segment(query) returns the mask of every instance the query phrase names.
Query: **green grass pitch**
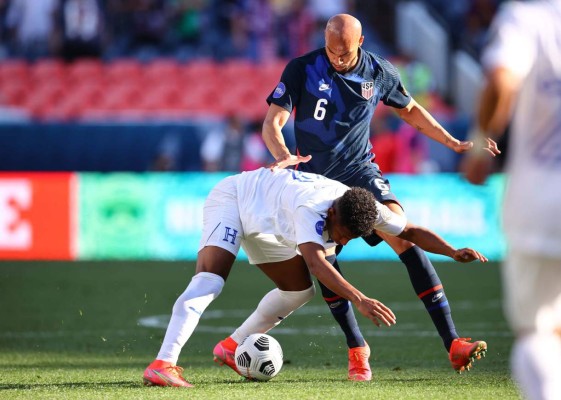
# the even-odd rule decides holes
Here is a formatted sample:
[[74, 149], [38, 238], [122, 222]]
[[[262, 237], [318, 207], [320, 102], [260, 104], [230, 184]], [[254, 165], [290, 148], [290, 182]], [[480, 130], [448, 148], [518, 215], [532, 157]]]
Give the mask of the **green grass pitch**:
[[365, 318], [359, 315], [361, 328], [372, 349], [373, 382], [347, 382], [347, 352], [343, 337], [318, 293], [314, 299], [270, 332], [281, 343], [285, 356], [285, 364], [279, 375], [267, 383], [246, 382], [227, 368], [217, 366], [212, 360], [212, 346], [233, 331], [254, 308], [259, 299], [274, 286], [258, 269], [242, 262], [236, 265], [220, 297], [209, 306], [193, 336], [184, 349], [178, 364], [185, 368], [184, 376], [196, 386], [192, 389], [142, 387], [142, 372], [158, 351], [174, 301], [187, 285], [194, 271], [194, 263], [166, 262], [49, 262], [0, 262], [0, 399], [376, 399], [519, 399], [517, 391], [509, 375], [508, 358], [513, 338], [502, 315], [499, 264], [468, 264], [440, 263], [436, 265], [451, 304], [458, 334], [486, 340], [489, 348], [486, 358], [476, 362], [473, 370], [458, 376], [451, 368], [446, 353], [428, 315], [414, 294], [404, 267], [399, 263], [343, 263], [345, 277], [366, 294], [380, 300], [393, 309], [397, 317], [396, 326], [378, 328]]

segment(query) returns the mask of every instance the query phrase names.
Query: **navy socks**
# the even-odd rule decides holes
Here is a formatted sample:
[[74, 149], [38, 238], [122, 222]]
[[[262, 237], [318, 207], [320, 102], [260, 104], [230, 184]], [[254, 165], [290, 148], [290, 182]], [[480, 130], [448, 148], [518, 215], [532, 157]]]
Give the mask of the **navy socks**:
[[[361, 333], [350, 302], [334, 293], [320, 282], [318, 281], [324, 299], [328, 305], [331, 312], [343, 331], [346, 337], [347, 346], [350, 348], [365, 346], [365, 341]], [[331, 256], [326, 257], [327, 261], [331, 263], [338, 272], [341, 273], [335, 254]]]
[[434, 267], [426, 255], [424, 251], [416, 246], [414, 246], [402, 253], [399, 257], [406, 266], [411, 282], [416, 293], [423, 303], [443, 341], [445, 347], [449, 352], [452, 341], [458, 337], [451, 315], [451, 310], [440, 280]]

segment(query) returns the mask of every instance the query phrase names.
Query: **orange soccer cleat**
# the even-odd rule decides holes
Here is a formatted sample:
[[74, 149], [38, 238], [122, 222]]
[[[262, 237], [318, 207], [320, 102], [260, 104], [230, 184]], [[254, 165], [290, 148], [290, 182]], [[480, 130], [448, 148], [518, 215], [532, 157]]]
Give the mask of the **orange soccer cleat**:
[[214, 361], [221, 365], [226, 365], [232, 369], [239, 374], [235, 361], [235, 352], [238, 345], [231, 337], [229, 337], [219, 342], [214, 348], [213, 351]]
[[455, 338], [452, 343], [449, 354], [449, 358], [453, 368], [459, 373], [460, 373], [466, 370], [469, 371], [472, 367], [475, 360], [485, 356], [487, 349], [487, 345], [485, 341], [480, 341], [470, 342], [472, 338]]
[[183, 368], [172, 364], [172, 363], [160, 360], [155, 360], [145, 369], [143, 377], [144, 385], [149, 386], [163, 386], [186, 387], [193, 387], [193, 385], [187, 382], [182, 375]]
[[365, 343], [365, 347], [358, 347], [349, 349], [348, 379], [355, 381], [370, 381], [372, 378], [372, 374], [371, 369], [369, 364], [370, 350], [369, 346]]

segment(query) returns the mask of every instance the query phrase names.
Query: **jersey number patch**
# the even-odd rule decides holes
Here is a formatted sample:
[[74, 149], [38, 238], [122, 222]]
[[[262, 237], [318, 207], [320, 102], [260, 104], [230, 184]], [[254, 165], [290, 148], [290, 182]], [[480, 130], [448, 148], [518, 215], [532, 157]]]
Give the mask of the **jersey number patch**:
[[317, 101], [314, 113], [314, 117], [315, 119], [320, 121], [324, 119], [327, 111], [325, 107], [322, 107], [328, 103], [328, 100], [322, 98]]

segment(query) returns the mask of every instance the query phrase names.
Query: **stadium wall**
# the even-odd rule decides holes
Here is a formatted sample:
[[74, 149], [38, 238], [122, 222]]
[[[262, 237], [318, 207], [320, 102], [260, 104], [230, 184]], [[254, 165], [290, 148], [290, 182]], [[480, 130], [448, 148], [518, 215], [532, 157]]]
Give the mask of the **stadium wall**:
[[[227, 174], [194, 172], [174, 173], [5, 173], [0, 173], [0, 259], [57, 260], [195, 260], [202, 226], [202, 209], [205, 198], [213, 186]], [[505, 247], [500, 218], [500, 208], [504, 183], [503, 175], [494, 175], [485, 186], [472, 186], [455, 173], [418, 175], [388, 175], [411, 221], [432, 228], [456, 247], [474, 247], [496, 262], [503, 258]], [[385, 243], [373, 249], [360, 240], [353, 240], [340, 255], [342, 260], [397, 260], [397, 257]], [[430, 255], [436, 261], [445, 257]]]
[[202, 142], [201, 138], [206, 132], [215, 127], [216, 122], [210, 120], [206, 122], [201, 121], [159, 122], [142, 122], [136, 123], [129, 121], [117, 122], [43, 123], [0, 123], [0, 171], [68, 171], [109, 172], [118, 171], [141, 172], [149, 170], [158, 156], [165, 154], [173, 158], [176, 163], [175, 168], [184, 171], [197, 171], [202, 169], [199, 151]]

